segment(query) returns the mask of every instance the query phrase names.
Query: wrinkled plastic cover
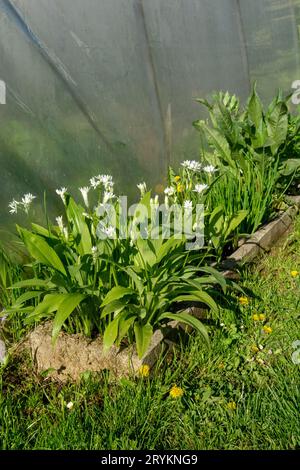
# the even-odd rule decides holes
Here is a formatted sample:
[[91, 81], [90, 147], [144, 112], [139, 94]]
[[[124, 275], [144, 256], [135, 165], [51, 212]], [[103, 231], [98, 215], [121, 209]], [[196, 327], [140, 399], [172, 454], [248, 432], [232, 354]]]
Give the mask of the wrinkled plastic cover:
[[7, 226], [16, 219], [8, 214], [7, 205], [12, 198], [19, 198], [24, 192], [31, 192], [39, 196], [40, 205], [36, 210], [39, 216], [45, 190], [50, 210], [60, 210], [54, 189], [65, 185], [80, 196], [77, 188], [86, 184], [91, 176], [101, 173], [113, 173], [118, 188], [125, 194], [134, 195], [137, 183], [145, 180], [161, 192], [168, 164], [178, 165], [181, 160], [199, 158], [199, 136], [192, 126], [192, 121], [205, 116], [205, 112], [195, 101], [195, 97], [204, 97], [214, 90], [228, 90], [246, 98], [252, 82], [257, 78], [261, 94], [268, 101], [278, 86], [290, 92], [292, 81], [300, 79], [299, 51], [300, 0], [44, 0], [0, 0], [0, 82], [6, 86], [6, 104], [0, 104], [0, 226]]

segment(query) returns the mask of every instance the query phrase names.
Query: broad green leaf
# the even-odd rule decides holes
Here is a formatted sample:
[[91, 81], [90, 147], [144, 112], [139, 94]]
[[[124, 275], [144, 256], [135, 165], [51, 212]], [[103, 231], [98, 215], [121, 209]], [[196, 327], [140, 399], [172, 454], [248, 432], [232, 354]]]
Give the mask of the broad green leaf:
[[216, 120], [217, 126], [224, 134], [226, 138], [231, 144], [235, 145], [237, 138], [234, 126], [230, 112], [227, 108], [222, 102], [223, 101], [218, 101], [214, 107], [214, 116]]
[[207, 137], [207, 139], [210, 145], [213, 146], [221, 158], [227, 163], [233, 166], [233, 162], [229, 145], [227, 141], [223, 135], [217, 130], [211, 128], [204, 123], [202, 121], [201, 126]]
[[32, 228], [36, 234], [40, 235], [47, 238], [55, 238], [52, 233], [49, 232], [49, 230], [37, 224], [33, 223], [31, 223]]
[[225, 278], [222, 273], [221, 273], [217, 270], [211, 267], [207, 266], [205, 267], [203, 267], [199, 268], [199, 272], [208, 273], [212, 275], [224, 290], [226, 289], [227, 282]]
[[186, 312], [181, 312], [176, 314], [166, 313], [162, 314], [159, 318], [159, 320], [168, 319], [172, 320], [179, 321], [190, 326], [196, 330], [202, 337], [207, 345], [208, 347], [210, 343], [207, 331], [204, 325], [196, 318]]
[[22, 307], [19, 305], [15, 305], [17, 306], [12, 306], [12, 307], [5, 310], [5, 311], [7, 314], [16, 312], [21, 313], [29, 313], [33, 311], [34, 307]]
[[116, 340], [118, 336], [119, 326], [120, 316], [118, 315], [109, 323], [105, 330], [103, 338], [103, 346], [104, 352], [107, 352], [112, 346]]
[[226, 238], [225, 239], [231, 235], [234, 231], [243, 221], [247, 216], [249, 212], [248, 210], [240, 210], [230, 218], [229, 224], [224, 236]]
[[[136, 206], [136, 208], [133, 215], [133, 221], [137, 219], [141, 222], [145, 217], [147, 219], [151, 217], [151, 206], [150, 202], [151, 198], [151, 191], [149, 191], [143, 196], [141, 200]], [[145, 210], [146, 207], [146, 212]]]
[[209, 232], [213, 234], [218, 234], [223, 226], [224, 224], [224, 207], [222, 206], [217, 206], [213, 211], [210, 216], [209, 221]]
[[[138, 238], [136, 242], [137, 247], [139, 251], [135, 258], [138, 263], [139, 266], [143, 267], [143, 264], [144, 263], [148, 264], [151, 268], [154, 264], [156, 264], [157, 260], [155, 252], [150, 240], [146, 239]], [[143, 262], [142, 264], [140, 261], [139, 256], [139, 254], [142, 258]]]
[[45, 239], [40, 236], [33, 233], [25, 229], [18, 227], [19, 232], [31, 256], [39, 262], [46, 265], [51, 267], [59, 271], [66, 276], [66, 272], [62, 262], [53, 248], [49, 245]]
[[103, 307], [114, 301], [118, 300], [122, 298], [127, 295], [131, 295], [135, 293], [134, 289], [127, 288], [120, 286], [116, 286], [110, 290], [103, 301], [101, 305], [101, 307]]
[[128, 267], [123, 270], [130, 276], [130, 277], [134, 283], [134, 284], [138, 291], [140, 295], [141, 295], [144, 289], [144, 285], [141, 277], [136, 273], [132, 267]]
[[176, 297], [171, 301], [174, 302], [200, 302], [205, 304], [209, 306], [214, 312], [218, 312], [218, 308], [217, 305], [213, 299], [210, 295], [203, 291], [198, 290], [200, 291], [195, 290], [194, 292], [187, 295], [181, 295]]
[[47, 288], [51, 287], [52, 283], [50, 281], [46, 280], [42, 280], [35, 278], [31, 279], [29, 279], [22, 281], [16, 283], [11, 286], [10, 289], [18, 289], [32, 287], [42, 287]]
[[77, 244], [80, 255], [91, 253], [92, 243], [90, 234], [89, 229], [84, 216], [83, 215], [84, 209], [80, 206], [76, 204], [73, 198], [69, 197], [67, 201], [67, 206], [66, 211], [69, 222], [73, 227], [73, 235], [75, 240]]
[[286, 160], [280, 169], [280, 174], [284, 176], [289, 176], [300, 169], [300, 159], [299, 159], [293, 158], [295, 159], [290, 159]]
[[255, 125], [256, 129], [260, 129], [261, 127], [261, 123], [263, 119], [263, 109], [262, 104], [257, 94], [256, 89], [256, 83], [254, 83], [251, 96], [248, 105], [248, 115], [252, 123]]
[[43, 301], [38, 304], [38, 305], [30, 315], [28, 315], [25, 321], [26, 323], [30, 323], [30, 322], [39, 320], [40, 317], [46, 316], [58, 310], [63, 301], [64, 301], [66, 294], [49, 294], [44, 297]]
[[212, 109], [212, 105], [205, 99], [199, 98], [200, 99], [196, 99], [195, 101], [205, 106], [210, 110]]
[[135, 322], [134, 327], [135, 336], [136, 340], [136, 345], [139, 359], [140, 358], [141, 359], [147, 351], [151, 341], [153, 333], [153, 329], [151, 325], [149, 324], [143, 325], [138, 322]]
[[127, 334], [129, 329], [132, 325], [137, 316], [130, 314], [127, 315], [124, 314], [120, 315], [118, 334], [117, 341], [118, 345]]
[[270, 140], [272, 153], [274, 156], [278, 149], [285, 141], [287, 136], [288, 128], [288, 108], [284, 102], [279, 102], [275, 107], [268, 117], [267, 121], [267, 125], [268, 135]]
[[125, 300], [121, 301], [122, 300], [116, 300], [111, 302], [103, 308], [100, 318], [104, 318], [112, 313], [120, 313], [126, 306], [127, 305]]
[[182, 245], [184, 241], [181, 239], [177, 239], [176, 240], [174, 236], [171, 236], [166, 242], [162, 244], [161, 248], [158, 250], [157, 255], [157, 263], [160, 263], [169, 253]]
[[255, 135], [252, 139], [252, 144], [254, 148], [259, 148], [264, 146], [266, 141], [267, 135], [267, 129], [264, 123], [264, 119], [263, 110], [262, 104], [257, 94], [256, 89], [256, 82], [253, 87], [252, 94], [249, 101], [248, 106], [248, 115], [250, 122], [254, 124], [255, 128]]
[[30, 291], [28, 292], [27, 292], [22, 295], [16, 300], [16, 304], [18, 305], [18, 304], [20, 305], [25, 302], [32, 299], [39, 297], [42, 293], [42, 291]]
[[52, 337], [52, 341], [54, 344], [64, 323], [67, 319], [72, 313], [80, 304], [85, 298], [85, 295], [81, 294], [73, 293], [75, 294], [64, 294], [64, 298], [59, 307], [55, 316], [53, 324]]

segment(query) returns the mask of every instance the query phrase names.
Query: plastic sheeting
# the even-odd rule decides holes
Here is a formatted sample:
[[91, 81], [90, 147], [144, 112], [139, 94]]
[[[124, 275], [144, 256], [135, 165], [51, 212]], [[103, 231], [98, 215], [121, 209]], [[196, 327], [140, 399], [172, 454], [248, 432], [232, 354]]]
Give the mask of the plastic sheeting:
[[7, 204], [14, 197], [19, 198], [25, 191], [37, 194], [42, 201], [44, 189], [52, 206], [56, 204], [55, 188], [65, 186], [73, 190], [85, 184], [92, 175], [111, 172], [122, 192], [131, 196], [136, 190], [136, 183], [145, 179], [159, 190], [169, 164], [177, 165], [181, 160], [197, 158], [199, 144], [197, 132], [192, 129], [192, 121], [204, 115], [201, 108], [193, 99], [219, 89], [228, 90], [246, 98], [253, 80], [257, 79], [262, 96], [268, 100], [278, 86], [289, 92], [293, 80], [300, 79], [299, 59], [300, 0], [9, 0], [0, 0], [0, 78], [6, 85], [6, 104], [0, 104], [0, 185], [2, 192], [0, 203], [0, 225], [8, 225]]

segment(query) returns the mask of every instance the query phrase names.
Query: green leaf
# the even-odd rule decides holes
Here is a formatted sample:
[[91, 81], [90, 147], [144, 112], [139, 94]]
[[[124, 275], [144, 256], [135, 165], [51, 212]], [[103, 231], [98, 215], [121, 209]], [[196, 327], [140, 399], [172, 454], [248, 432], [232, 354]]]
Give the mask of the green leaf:
[[61, 304], [65, 298], [66, 294], [49, 294], [44, 297], [43, 301], [38, 304], [38, 305], [30, 315], [28, 315], [25, 321], [26, 323], [30, 323], [30, 322], [39, 320], [41, 317], [46, 316], [58, 310]]
[[37, 224], [33, 223], [31, 223], [32, 228], [35, 233], [44, 237], [49, 238], [56, 238], [58, 237], [54, 237], [52, 233], [47, 229]]
[[249, 212], [248, 210], [240, 210], [230, 218], [229, 224], [225, 232], [224, 237], [225, 239], [230, 236], [243, 221], [247, 216]]
[[[151, 217], [151, 202], [150, 204], [151, 196], [151, 191], [148, 191], [142, 198], [138, 204], [136, 204], [136, 207], [133, 214], [133, 221], [137, 221], [138, 218], [139, 223], [148, 221], [146, 220]], [[146, 207], [146, 212], [145, 210]]]
[[289, 176], [300, 169], [300, 159], [293, 158], [295, 159], [290, 159], [286, 160], [282, 166], [280, 168], [280, 174], [284, 176]]
[[109, 304], [104, 307], [102, 312], [100, 318], [104, 318], [112, 313], [120, 313], [126, 306], [127, 305], [125, 301], [116, 300], [109, 303]]
[[123, 315], [125, 314], [120, 315], [120, 319], [119, 323], [118, 334], [117, 342], [119, 345], [122, 340], [127, 334], [129, 329], [132, 325], [134, 321], [136, 318], [136, 316], [130, 313], [127, 315]]
[[114, 320], [109, 323], [105, 330], [103, 338], [103, 346], [104, 352], [107, 352], [112, 346], [116, 340], [118, 335], [120, 317], [119, 315], [114, 318]]
[[174, 236], [171, 236], [166, 242], [162, 244], [161, 248], [158, 250], [157, 255], [157, 263], [159, 263], [172, 251], [173, 251], [182, 245], [185, 242], [181, 239], [177, 239], [176, 240]]
[[77, 205], [73, 199], [70, 196], [67, 200], [67, 204], [66, 211], [69, 223], [72, 225], [74, 238], [77, 244], [80, 255], [91, 253], [92, 243], [90, 234], [89, 229], [84, 216], [83, 215], [84, 210], [81, 206]]
[[139, 251], [135, 258], [136, 262], [142, 267], [143, 267], [143, 265], [140, 261], [139, 256], [141, 256], [143, 260], [143, 262], [147, 264], [151, 267], [155, 264], [156, 264], [157, 260], [155, 252], [151, 242], [149, 239], [146, 239], [138, 238], [136, 242], [137, 247]]
[[203, 291], [198, 291], [196, 290], [192, 292], [192, 293], [175, 297], [172, 301], [173, 302], [200, 302], [205, 304], [208, 306], [216, 313], [218, 312], [218, 306], [210, 295]]
[[248, 116], [250, 123], [254, 124], [255, 128], [255, 135], [251, 138], [253, 148], [259, 148], [264, 146], [266, 141], [267, 135], [267, 129], [264, 123], [264, 117], [262, 104], [257, 94], [256, 89], [256, 82], [253, 87], [252, 94], [249, 101], [248, 106]]
[[252, 92], [248, 105], [248, 115], [252, 123], [255, 125], [256, 129], [260, 129], [261, 127], [261, 123], [263, 119], [263, 110], [261, 102], [257, 94], [256, 89], [256, 81], [253, 86]]
[[22, 281], [20, 281], [14, 284], [10, 287], [7, 289], [18, 289], [30, 287], [41, 287], [48, 288], [52, 286], [52, 284], [50, 281], [46, 280], [42, 280], [35, 278], [31, 279], [29, 279]]
[[[207, 266], [208, 267], [203, 267], [199, 268], [199, 271], [202, 272], [211, 274], [216, 280], [222, 288], [224, 290], [226, 289], [227, 283], [226, 279], [225, 278], [222, 273], [221, 273], [217, 270], [211, 267]], [[201, 278], [200, 279], [201, 281]]]
[[103, 307], [116, 300], [118, 300], [122, 298], [127, 295], [131, 295], [135, 293], [135, 291], [129, 288], [127, 288], [120, 286], [116, 286], [110, 290], [103, 301], [101, 305], [101, 307]]
[[128, 267], [123, 270], [130, 276], [130, 277], [134, 283], [139, 293], [139, 295], [141, 295], [144, 289], [143, 281], [142, 280], [132, 267]]
[[33, 233], [25, 229], [18, 227], [19, 232], [31, 256], [39, 262], [46, 265], [51, 267], [59, 271], [66, 276], [66, 272], [62, 262], [53, 248], [49, 245], [45, 239], [40, 236]]
[[28, 292], [27, 292], [22, 295], [17, 299], [15, 304], [18, 305], [20, 305], [27, 301], [32, 299], [35, 298], [39, 297], [42, 293], [41, 291], [30, 291]]
[[284, 102], [279, 102], [275, 107], [272, 112], [268, 115], [267, 122], [267, 126], [268, 134], [271, 144], [271, 150], [273, 155], [275, 155], [278, 149], [285, 141], [287, 136], [288, 128], [288, 108]]
[[236, 144], [237, 138], [236, 129], [233, 122], [229, 109], [224, 105], [222, 101], [218, 101], [218, 102], [214, 107], [214, 117], [216, 121], [218, 127], [224, 134], [228, 142], [234, 145]]
[[209, 220], [209, 232], [215, 235], [216, 234], [220, 231], [224, 224], [224, 207], [220, 205], [215, 208], [211, 214]]
[[199, 98], [200, 99], [196, 99], [195, 101], [205, 106], [210, 110], [212, 109], [212, 105], [205, 99]]
[[66, 320], [79, 305], [85, 298], [85, 295], [81, 294], [73, 293], [75, 294], [64, 294], [64, 298], [65, 297], [59, 306], [53, 324], [52, 337], [52, 341], [54, 344], [56, 340], [63, 325]]
[[206, 133], [207, 139], [210, 145], [213, 146], [221, 158], [227, 163], [231, 165], [235, 165], [232, 159], [230, 147], [226, 139], [225, 138], [218, 130], [210, 128], [208, 125], [203, 122], [201, 122], [201, 126], [202, 130]]
[[153, 333], [153, 329], [151, 325], [149, 323], [145, 325], [143, 325], [138, 322], [137, 321], [134, 325], [134, 329], [136, 341], [136, 343], [138, 355], [140, 359], [144, 356], [147, 351], [151, 341]]
[[193, 328], [201, 335], [205, 342], [208, 347], [210, 343], [207, 331], [204, 325], [196, 318], [186, 312], [181, 312], [176, 314], [166, 313], [162, 314], [159, 318], [159, 320], [168, 319], [172, 320], [179, 321], [192, 327]]

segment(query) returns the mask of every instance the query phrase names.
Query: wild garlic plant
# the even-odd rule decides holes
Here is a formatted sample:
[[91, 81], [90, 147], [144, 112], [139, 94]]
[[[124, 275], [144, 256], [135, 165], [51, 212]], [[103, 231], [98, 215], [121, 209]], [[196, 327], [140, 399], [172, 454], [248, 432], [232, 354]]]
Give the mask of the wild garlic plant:
[[192, 255], [186, 249], [184, 236], [177, 238], [171, 233], [166, 239], [162, 223], [152, 228], [152, 212], [158, 204], [157, 196], [153, 200], [144, 182], [140, 185], [141, 199], [126, 219], [127, 236], [123, 236], [119, 217], [115, 224], [108, 225], [104, 213], [109, 203], [116, 214], [121, 214], [123, 209], [121, 198], [115, 197], [112, 176], [102, 175], [90, 179], [90, 186], [79, 188], [84, 206], [76, 203], [66, 187], [56, 191], [62, 201], [63, 213], [56, 218], [56, 223], [43, 227], [35, 223], [31, 223], [31, 230], [17, 227], [20, 236], [31, 258], [32, 271], [39, 275], [14, 284], [13, 289], [23, 289], [22, 294], [9, 311], [13, 314], [25, 314], [25, 324], [34, 324], [47, 320], [53, 321], [53, 341], [55, 342], [62, 327], [70, 332], [82, 332], [89, 337], [95, 333], [103, 334], [105, 348], [122, 341], [135, 342], [140, 357], [144, 354], [156, 329], [163, 327], [170, 319], [177, 319], [195, 328], [208, 343], [208, 335], [202, 323], [182, 310], [181, 304], [185, 302], [199, 302], [216, 311], [217, 307], [215, 297], [219, 298], [219, 293], [214, 292], [213, 285], [219, 285], [225, 292], [226, 282], [218, 272], [205, 266], [205, 254], [198, 259], [197, 263], [190, 264]]
[[283, 98], [280, 90], [267, 108], [265, 109], [258, 95], [254, 84], [251, 94], [245, 106], [241, 106], [240, 102], [236, 96], [221, 92], [214, 95], [211, 101], [203, 99], [196, 100], [209, 110], [209, 120], [199, 120], [194, 123], [195, 128], [199, 131], [201, 140], [201, 152], [205, 160], [218, 167], [220, 177], [210, 190], [206, 201], [208, 211], [213, 215], [208, 219], [210, 226], [219, 213], [223, 212], [224, 225], [221, 218], [215, 225], [217, 236], [212, 236], [211, 239], [217, 251], [218, 259], [222, 256], [228, 233], [228, 227], [235, 227], [228, 241], [238, 240], [239, 236], [246, 236], [257, 230], [259, 226], [269, 220], [276, 212], [276, 208], [280, 207], [284, 195], [293, 181], [294, 176], [300, 167], [300, 160], [296, 150], [293, 160], [290, 149], [297, 149], [296, 142], [299, 125], [299, 120], [292, 118], [288, 110], [288, 98]]
[[[118, 284], [115, 268], [112, 262], [115, 257], [119, 262], [119, 249], [116, 242], [108, 238], [100, 243], [96, 232], [100, 219], [97, 214], [97, 210], [91, 208], [88, 197], [90, 191], [94, 190], [98, 206], [114, 199], [112, 176], [105, 175], [92, 178], [90, 187], [80, 189], [85, 207], [76, 203], [65, 187], [56, 191], [63, 204], [63, 215], [56, 217], [56, 224], [49, 224], [46, 228], [32, 222], [30, 230], [17, 227], [20, 236], [25, 245], [32, 260], [32, 267], [39, 266], [39, 276], [16, 283], [14, 289], [27, 289], [12, 308], [10, 312], [26, 312], [26, 323], [34, 323], [50, 318], [54, 319], [53, 328], [53, 339], [57, 337], [62, 325], [66, 325], [72, 331], [81, 331], [90, 336], [95, 331], [103, 332], [105, 324], [100, 317], [100, 305], [104, 296], [109, 289]], [[19, 207], [20, 203], [13, 202], [14, 206]]]
[[[212, 198], [211, 194], [215, 194], [215, 188], [218, 188], [221, 180], [224, 179], [224, 170], [220, 164], [220, 168], [208, 163], [202, 163], [194, 161], [184, 161], [179, 171], [176, 175], [171, 167], [169, 170], [169, 177], [168, 186], [165, 190], [165, 204], [169, 205], [176, 204], [178, 200], [186, 208], [190, 207], [194, 214], [196, 205], [203, 204], [205, 217], [204, 224], [204, 228], [205, 242], [204, 247], [208, 256], [219, 261], [222, 259], [224, 247], [234, 239], [234, 235], [237, 228], [247, 216], [248, 212], [245, 210], [235, 210], [231, 213], [228, 212], [223, 201], [221, 199], [214, 205], [209, 204]], [[197, 221], [194, 215], [194, 224], [193, 229], [195, 230], [197, 225]]]

